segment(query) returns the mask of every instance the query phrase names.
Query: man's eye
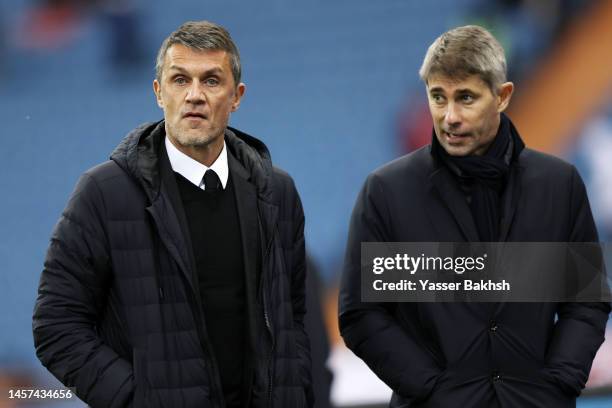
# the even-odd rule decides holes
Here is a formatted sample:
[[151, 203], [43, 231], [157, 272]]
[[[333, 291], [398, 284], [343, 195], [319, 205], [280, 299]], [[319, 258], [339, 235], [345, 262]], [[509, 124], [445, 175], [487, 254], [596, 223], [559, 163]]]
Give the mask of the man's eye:
[[183, 85], [187, 83], [186, 79], [183, 77], [177, 77], [174, 79], [174, 83], [178, 85]]
[[474, 97], [471, 95], [465, 94], [467, 95], [462, 95], [462, 97], [461, 98], [463, 102], [468, 103], [472, 103], [474, 101]]
[[211, 86], [216, 86], [220, 83], [219, 82], [216, 78], [207, 78], [205, 81], [206, 85]]
[[440, 95], [432, 95], [431, 97], [432, 101], [433, 101], [438, 104], [443, 102], [444, 98]]

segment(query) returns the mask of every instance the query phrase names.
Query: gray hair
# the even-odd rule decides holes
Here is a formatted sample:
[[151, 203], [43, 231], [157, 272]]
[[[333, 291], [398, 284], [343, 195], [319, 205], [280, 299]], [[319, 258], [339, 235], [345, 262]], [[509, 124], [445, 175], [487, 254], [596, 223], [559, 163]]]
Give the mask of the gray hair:
[[507, 70], [506, 61], [503, 48], [490, 32], [482, 27], [474, 25], [469, 25], [451, 29], [440, 36], [432, 43], [427, 52], [419, 72], [420, 77], [425, 83], [434, 74], [439, 74], [454, 79], [463, 79], [472, 75], [477, 75], [496, 93], [500, 85], [506, 81]]
[[158, 52], [155, 67], [157, 80], [161, 81], [163, 65], [166, 53], [171, 46], [176, 44], [180, 44], [190, 48], [202, 51], [207, 50], [221, 50], [225, 51], [229, 54], [232, 73], [236, 85], [241, 81], [241, 68], [239, 52], [228, 31], [223, 27], [217, 24], [207, 21], [189, 21], [184, 23], [175, 31], [170, 34], [163, 42]]

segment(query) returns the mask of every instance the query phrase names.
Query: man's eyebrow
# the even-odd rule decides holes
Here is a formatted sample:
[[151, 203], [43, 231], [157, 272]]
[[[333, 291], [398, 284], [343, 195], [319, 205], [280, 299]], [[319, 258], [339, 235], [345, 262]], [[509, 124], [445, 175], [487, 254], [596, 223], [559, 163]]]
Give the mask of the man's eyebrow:
[[444, 90], [440, 87], [429, 88], [429, 93], [444, 93]]
[[462, 88], [464, 89], [459, 89], [454, 92], [457, 94], [463, 94], [467, 93], [474, 94], [474, 95], [479, 94], [473, 90], [469, 88]]
[[[213, 74], [218, 74], [223, 72], [222, 68], [218, 67], [213, 67], [201, 73], [203, 76], [207, 76]], [[188, 72], [184, 67], [177, 65], [172, 65], [167, 69], [169, 70], [173, 70], [184, 73], [188, 73]]]

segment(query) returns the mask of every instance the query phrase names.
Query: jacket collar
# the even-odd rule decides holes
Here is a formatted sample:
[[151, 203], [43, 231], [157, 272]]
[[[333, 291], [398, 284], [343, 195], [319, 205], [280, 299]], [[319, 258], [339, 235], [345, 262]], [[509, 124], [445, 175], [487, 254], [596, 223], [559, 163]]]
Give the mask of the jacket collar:
[[[161, 121], [152, 123], [146, 123], [133, 130], [124, 138], [111, 155], [111, 159], [115, 162], [142, 185], [151, 203], [154, 201], [160, 191], [160, 160], [163, 141], [165, 137], [165, 121]], [[260, 199], [270, 203], [274, 203], [273, 190], [271, 183], [273, 169], [269, 152], [265, 144], [256, 138], [229, 126], [225, 132], [225, 139], [228, 150], [242, 167], [241, 174], [255, 185], [257, 194]]]

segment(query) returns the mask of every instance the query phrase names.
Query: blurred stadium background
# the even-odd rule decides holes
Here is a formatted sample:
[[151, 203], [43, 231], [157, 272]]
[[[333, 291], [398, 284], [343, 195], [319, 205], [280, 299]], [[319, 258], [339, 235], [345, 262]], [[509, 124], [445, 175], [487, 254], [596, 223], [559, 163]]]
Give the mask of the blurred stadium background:
[[[509, 113], [529, 146], [564, 157], [578, 167], [586, 183], [602, 241], [610, 242], [612, 233], [612, 0], [417, 0], [349, 0], [297, 2], [276, 0], [245, 2], [234, 0], [177, 0], [171, 3], [140, 0], [8, 0], [0, 2], [0, 168], [1, 174], [0, 319], [0, 406], [83, 406], [78, 402], [24, 402], [18, 405], [6, 399], [8, 389], [22, 387], [59, 387], [35, 358], [31, 330], [31, 315], [48, 237], [80, 173], [105, 159], [123, 136], [137, 124], [162, 118], [151, 89], [155, 54], [163, 38], [186, 20], [210, 19], [227, 27], [240, 48], [247, 91], [239, 112], [233, 115], [231, 124], [260, 138], [269, 146], [275, 163], [293, 175], [305, 205], [308, 250], [321, 278], [321, 304], [327, 328], [314, 331], [313, 335], [332, 344], [327, 363], [334, 375], [330, 396], [333, 407], [385, 406], [391, 393], [366, 367], [341, 345], [336, 322], [336, 284], [340, 272], [349, 216], [357, 193], [367, 174], [380, 165], [428, 142], [431, 126], [424, 89], [416, 74], [428, 46], [443, 30], [472, 22], [486, 26], [501, 40], [507, 52], [511, 78], [518, 87]], [[578, 408], [612, 407], [612, 340], [606, 341], [598, 353], [587, 388], [578, 404]]]

